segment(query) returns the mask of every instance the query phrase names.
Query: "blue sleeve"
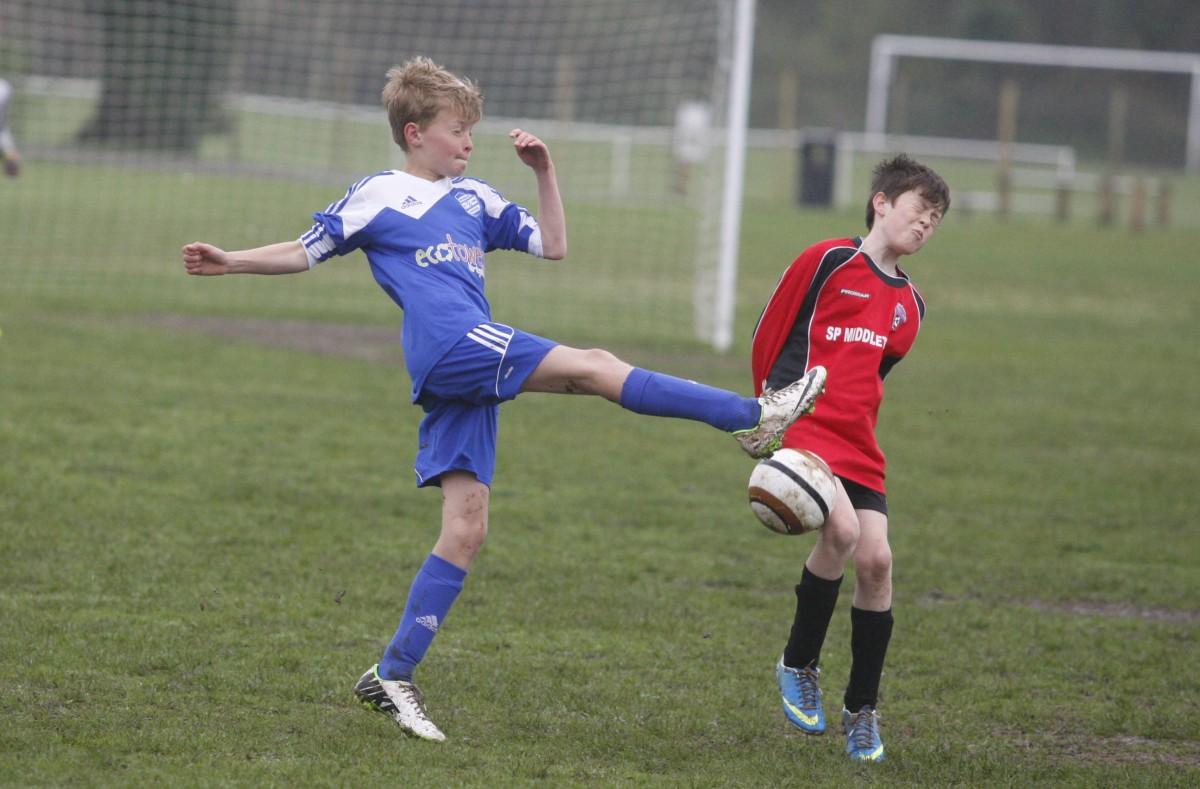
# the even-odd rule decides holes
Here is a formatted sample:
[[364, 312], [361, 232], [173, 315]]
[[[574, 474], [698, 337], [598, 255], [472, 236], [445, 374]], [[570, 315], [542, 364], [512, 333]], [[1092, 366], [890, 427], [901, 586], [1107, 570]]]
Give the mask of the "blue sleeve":
[[531, 253], [540, 256], [540, 243], [537, 249], [531, 248], [531, 240], [538, 229], [537, 222], [524, 207], [514, 203], [508, 203], [497, 218], [485, 213], [485, 238], [487, 242], [487, 249], [508, 249]]
[[482, 209], [483, 237], [486, 252], [495, 249], [509, 249], [525, 252], [537, 256], [542, 256], [541, 232], [537, 222], [527, 209], [515, 203], [510, 202], [486, 182], [476, 179], [463, 178], [456, 182], [459, 188], [469, 192], [474, 198], [460, 199], [469, 212], [474, 213], [477, 205]]
[[376, 176], [371, 176], [352, 185], [342, 199], [331, 204], [324, 211], [313, 213], [314, 225], [299, 239], [303, 245], [311, 267], [332, 257], [346, 254], [367, 245], [370, 240], [368, 226], [371, 219], [380, 209], [369, 197], [369, 190], [362, 188]]

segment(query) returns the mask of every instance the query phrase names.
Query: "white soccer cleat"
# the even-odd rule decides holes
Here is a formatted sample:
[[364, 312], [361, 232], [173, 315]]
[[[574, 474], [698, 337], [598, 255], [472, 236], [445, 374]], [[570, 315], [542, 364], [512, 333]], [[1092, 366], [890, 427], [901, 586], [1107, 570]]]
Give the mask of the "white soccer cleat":
[[826, 369], [819, 365], [813, 367], [800, 379], [777, 391], [765, 392], [759, 399], [762, 411], [759, 423], [755, 428], [733, 432], [734, 436], [742, 447], [751, 457], [762, 458], [770, 455], [781, 446], [784, 432], [802, 416], [812, 412], [816, 400], [824, 390], [827, 374]]
[[428, 717], [420, 690], [412, 682], [383, 680], [378, 674], [378, 664], [365, 673], [355, 685], [354, 693], [364, 704], [391, 717], [405, 733], [422, 739], [440, 742], [447, 738]]

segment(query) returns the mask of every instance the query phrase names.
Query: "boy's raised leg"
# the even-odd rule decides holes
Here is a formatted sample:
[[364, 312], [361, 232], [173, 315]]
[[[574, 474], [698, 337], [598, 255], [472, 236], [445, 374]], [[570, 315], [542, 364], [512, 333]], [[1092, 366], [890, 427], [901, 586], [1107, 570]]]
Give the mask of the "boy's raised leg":
[[793, 384], [758, 398], [744, 397], [733, 392], [665, 374], [634, 367], [601, 349], [581, 350], [559, 345], [549, 352], [522, 386], [522, 391], [598, 395], [639, 414], [689, 419], [701, 422], [733, 434], [745, 451], [753, 457], [766, 457], [781, 446], [783, 433], [799, 418], [812, 410], [816, 400], [824, 389], [826, 374], [824, 367], [816, 366]]

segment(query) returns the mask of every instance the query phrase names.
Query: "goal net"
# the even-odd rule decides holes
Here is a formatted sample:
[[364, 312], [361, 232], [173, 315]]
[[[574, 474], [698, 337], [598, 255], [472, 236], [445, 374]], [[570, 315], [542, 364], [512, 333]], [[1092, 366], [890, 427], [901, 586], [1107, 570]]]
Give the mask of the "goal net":
[[486, 180], [515, 202], [536, 207], [535, 178], [513, 153], [506, 132], [519, 125], [546, 139], [554, 156], [568, 217], [570, 255], [558, 263], [500, 251], [489, 255], [487, 290], [496, 318], [571, 343], [687, 345], [696, 342], [715, 295], [716, 238], [724, 186], [733, 0], [615, 0], [387, 2], [380, 0], [9, 0], [0, 5], [0, 74], [13, 88], [7, 116], [23, 164], [20, 176], [0, 181], [2, 300], [84, 296], [92, 309], [135, 313], [179, 313], [384, 323], [398, 318], [357, 253], [297, 277], [194, 280], [183, 275], [178, 248], [196, 239], [235, 249], [298, 238], [311, 225], [311, 214], [341, 197], [348, 185], [369, 174], [404, 164], [378, 100], [388, 67], [422, 54], [479, 84], [486, 98], [469, 175]]

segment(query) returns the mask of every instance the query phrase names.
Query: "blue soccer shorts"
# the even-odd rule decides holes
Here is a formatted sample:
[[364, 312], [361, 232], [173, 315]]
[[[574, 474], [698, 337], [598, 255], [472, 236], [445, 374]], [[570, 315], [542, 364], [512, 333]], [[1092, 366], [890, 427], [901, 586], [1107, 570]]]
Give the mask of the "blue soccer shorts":
[[442, 474], [455, 469], [473, 473], [480, 482], [490, 486], [494, 475], [499, 404], [516, 397], [525, 381], [557, 343], [501, 324], [483, 323], [471, 330], [438, 361], [427, 377], [417, 399], [426, 414], [419, 427], [419, 446], [414, 467], [418, 486], [437, 485]]

